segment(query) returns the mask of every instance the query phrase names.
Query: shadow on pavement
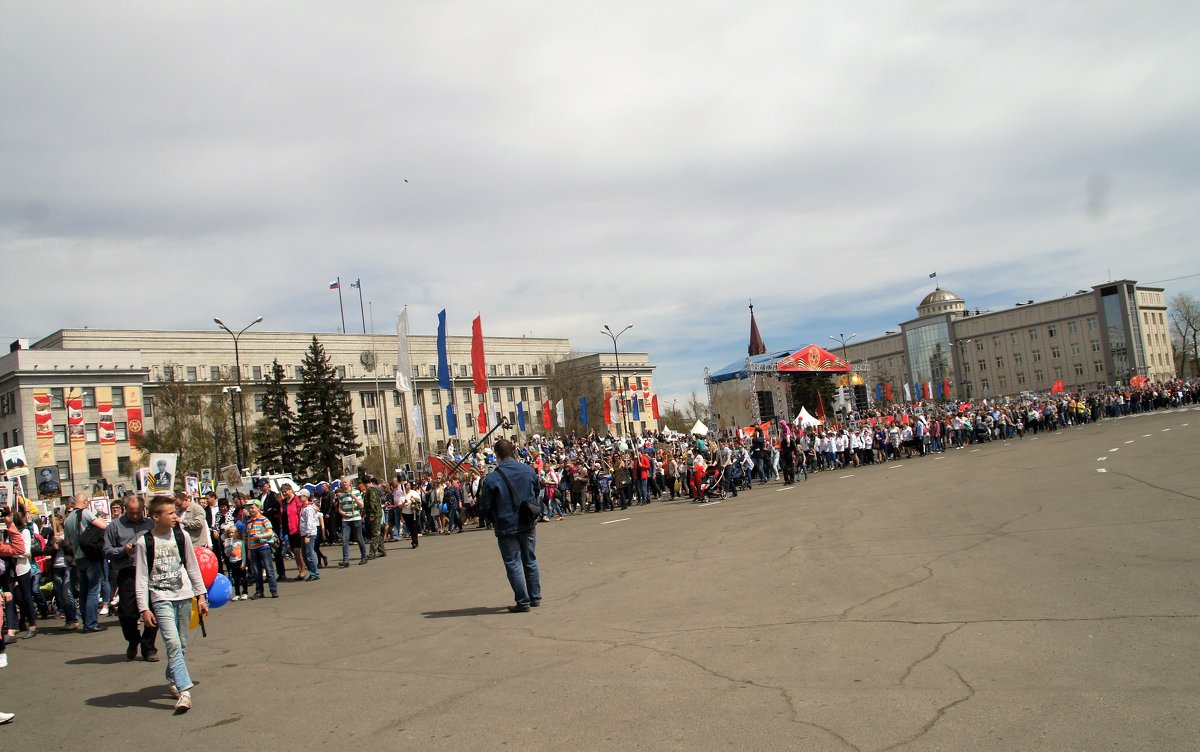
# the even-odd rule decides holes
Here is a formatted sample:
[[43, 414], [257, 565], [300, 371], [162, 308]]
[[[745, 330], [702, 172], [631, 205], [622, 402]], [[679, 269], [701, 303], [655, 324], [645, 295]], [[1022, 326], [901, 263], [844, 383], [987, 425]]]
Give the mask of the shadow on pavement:
[[131, 662], [122, 654], [105, 654], [107, 655], [86, 656], [65, 661], [65, 665], [108, 665]]
[[507, 613], [507, 607], [474, 607], [470, 608], [423, 612], [422, 616], [426, 618], [440, 618], [463, 617]]
[[110, 708], [144, 707], [174, 712], [174, 699], [170, 697], [165, 686], [160, 683], [136, 691], [128, 692], [119, 692], [103, 696], [90, 698], [86, 701], [87, 705], [95, 707]]

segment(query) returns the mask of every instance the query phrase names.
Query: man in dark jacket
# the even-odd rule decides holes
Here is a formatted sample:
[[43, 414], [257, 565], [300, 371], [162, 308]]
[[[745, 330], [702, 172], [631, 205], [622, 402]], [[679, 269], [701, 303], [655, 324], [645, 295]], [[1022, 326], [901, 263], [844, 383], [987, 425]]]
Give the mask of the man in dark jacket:
[[515, 460], [515, 446], [508, 439], [499, 439], [494, 447], [498, 463], [496, 469], [484, 478], [481, 485], [481, 505], [492, 517], [499, 547], [516, 603], [507, 609], [511, 612], [528, 612], [530, 608], [539, 606], [542, 598], [539, 575], [535, 553], [536, 525], [538, 516], [522, 509], [522, 501], [532, 500], [536, 505], [539, 489], [539, 480], [532, 468]]
[[158, 660], [155, 642], [158, 632], [157, 627], [144, 625], [144, 629], [139, 629], [140, 614], [137, 608], [135, 585], [135, 562], [132, 556], [138, 539], [154, 527], [154, 523], [145, 517], [141, 500], [134, 495], [125, 499], [124, 515], [113, 520], [105, 530], [104, 556], [109, 562], [110, 570], [115, 571], [119, 597], [118, 606], [118, 617], [127, 645], [126, 658], [134, 661], [140, 648], [144, 660], [153, 662]]

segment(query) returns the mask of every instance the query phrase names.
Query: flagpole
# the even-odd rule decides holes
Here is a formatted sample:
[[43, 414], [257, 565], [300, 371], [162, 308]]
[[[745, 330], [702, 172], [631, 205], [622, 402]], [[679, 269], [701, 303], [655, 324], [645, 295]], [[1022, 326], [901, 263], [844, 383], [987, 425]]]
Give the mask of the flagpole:
[[344, 308], [340, 280], [340, 276], [336, 277], [339, 300], [339, 308], [341, 316], [341, 331], [343, 334], [347, 333], [346, 329], [344, 313]]
[[[416, 467], [417, 461], [417, 454], [414, 450], [413, 442], [414, 432], [411, 427], [405, 430], [406, 446], [409, 453], [411, 467]], [[401, 368], [406, 363], [411, 363], [410, 351], [408, 341], [407, 323], [405, 329], [405, 356], [397, 367]], [[414, 396], [404, 401], [413, 401], [415, 406], [415, 396], [416, 384], [410, 368], [409, 373], [405, 375], [411, 386], [409, 393]], [[404, 406], [406, 415], [405, 426], [411, 422], [411, 406]], [[407, 304], [405, 305], [402, 312], [405, 322], [407, 322]]]
[[376, 411], [377, 418], [380, 422], [379, 431], [384, 477], [390, 480], [394, 478], [394, 474], [389, 472], [387, 451], [388, 435], [386, 409], [385, 405], [381, 405], [382, 399], [379, 378], [379, 367], [373, 316], [373, 300], [370, 304], [371, 312], [371, 337], [372, 359], [374, 364]]
[[357, 287], [360, 300], [360, 314], [362, 317], [363, 333], [366, 334], [367, 332], [365, 311], [363, 307], [363, 298], [361, 282], [361, 277], [356, 280], [355, 286]]

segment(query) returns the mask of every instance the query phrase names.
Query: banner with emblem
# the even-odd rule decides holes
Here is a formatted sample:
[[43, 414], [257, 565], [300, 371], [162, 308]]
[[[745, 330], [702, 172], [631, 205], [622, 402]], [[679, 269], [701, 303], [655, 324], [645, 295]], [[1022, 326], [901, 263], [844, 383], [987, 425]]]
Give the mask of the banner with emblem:
[[78, 387], [71, 387], [66, 390], [66, 400], [68, 424], [68, 436], [70, 448], [72, 471], [72, 476], [86, 478], [88, 473], [86, 438], [83, 411], [82, 390]]
[[54, 433], [52, 417], [50, 389], [38, 388], [33, 391], [36, 449], [37, 456], [35, 466], [55, 465], [54, 441]]
[[124, 388], [124, 403], [126, 407], [127, 425], [127, 436], [130, 446], [130, 456], [131, 464], [135, 465], [140, 464], [141, 451], [139, 447], [145, 433], [143, 411], [143, 401], [141, 388], [137, 386], [128, 387]]
[[112, 387], [106, 386], [100, 386], [95, 389], [98, 414], [98, 437], [100, 445], [101, 472], [103, 476], [108, 477], [115, 476], [118, 471], [118, 465], [116, 449], [116, 438], [112, 399]]

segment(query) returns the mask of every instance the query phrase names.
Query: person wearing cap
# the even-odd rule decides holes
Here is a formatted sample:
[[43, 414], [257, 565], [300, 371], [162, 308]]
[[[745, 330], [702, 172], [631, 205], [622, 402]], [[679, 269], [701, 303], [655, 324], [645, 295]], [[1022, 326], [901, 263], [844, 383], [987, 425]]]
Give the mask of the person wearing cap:
[[272, 598], [277, 598], [277, 581], [271, 549], [276, 536], [270, 521], [262, 513], [259, 500], [253, 500], [250, 506], [251, 516], [246, 526], [247, 534], [247, 545], [250, 555], [250, 572], [255, 584], [256, 591], [250, 600], [256, 600], [264, 597], [264, 574], [265, 574]]

